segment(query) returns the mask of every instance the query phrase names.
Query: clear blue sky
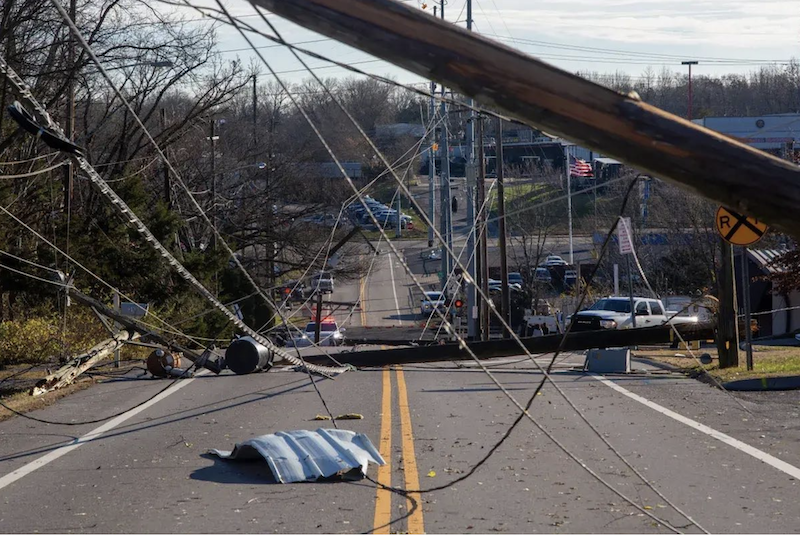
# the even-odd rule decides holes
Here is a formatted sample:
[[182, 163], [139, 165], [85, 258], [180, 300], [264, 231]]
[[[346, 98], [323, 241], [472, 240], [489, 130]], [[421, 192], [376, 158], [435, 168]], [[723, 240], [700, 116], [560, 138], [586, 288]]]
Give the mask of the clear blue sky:
[[[619, 71], [638, 77], [649, 65], [657, 72], [666, 67], [678, 72], [685, 72], [680, 59], [697, 59], [701, 62], [692, 72], [699, 74], [745, 73], [766, 64], [800, 57], [800, 1], [794, 0], [473, 0], [473, 17], [476, 31], [572, 72], [589, 70], [604, 73]], [[275, 16], [269, 16], [289, 42], [315, 41], [302, 46], [377, 74], [390, 75], [403, 82], [418, 82], [420, 78], [353, 49], [289, 23]], [[232, 27], [219, 26], [219, 49], [226, 59], [239, 59], [248, 64], [255, 56], [244, 41]], [[296, 82], [307, 77], [298, 63], [288, 52], [279, 48], [263, 50], [274, 68], [288, 81]], [[243, 20], [266, 30], [246, 0], [227, 0], [226, 5]], [[447, 21], [465, 25], [465, 0], [448, 0], [445, 12]], [[324, 68], [319, 73], [330, 77], [350, 74], [339, 68]], [[421, 8], [422, 0], [406, 0], [405, 4]], [[255, 37], [256, 46], [271, 44], [266, 39]], [[196, 5], [214, 5], [210, 0], [192, 0]], [[310, 59], [311, 66], [326, 66], [321, 61]], [[436, 0], [425, 1], [430, 14]], [[197, 13], [184, 10], [189, 17], [197, 17]]]

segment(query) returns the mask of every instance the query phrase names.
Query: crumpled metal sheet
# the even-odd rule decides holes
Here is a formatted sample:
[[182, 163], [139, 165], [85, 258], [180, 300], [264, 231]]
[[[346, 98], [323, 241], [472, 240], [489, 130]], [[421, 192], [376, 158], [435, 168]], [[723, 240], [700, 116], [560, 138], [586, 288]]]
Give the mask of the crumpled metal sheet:
[[360, 468], [359, 478], [366, 474], [369, 462], [384, 466], [385, 461], [366, 435], [346, 430], [321, 428], [316, 431], [300, 430], [264, 435], [236, 444], [234, 451], [210, 450], [210, 452], [224, 459], [252, 460], [262, 457], [266, 460], [273, 474], [278, 482], [285, 483], [312, 481], [337, 475], [350, 476]]

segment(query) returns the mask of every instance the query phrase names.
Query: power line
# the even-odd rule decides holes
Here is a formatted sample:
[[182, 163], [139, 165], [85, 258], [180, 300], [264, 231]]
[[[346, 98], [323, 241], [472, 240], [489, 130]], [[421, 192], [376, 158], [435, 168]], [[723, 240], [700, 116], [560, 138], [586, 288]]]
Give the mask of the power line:
[[[119, 210], [127, 220], [176, 271], [202, 295], [211, 302], [234, 324], [270, 350], [284, 359], [310, 372], [312, 369], [321, 373], [341, 373], [348, 368], [331, 368], [326, 366], [306, 365], [302, 358], [296, 358], [279, 348], [270, 340], [248, 326], [226, 307], [169, 252], [119, 196], [106, 184], [88, 162], [79, 155], [74, 155], [80, 166], [98, 188]], [[75, 37], [87, 54], [97, 66], [104, 78], [129, 111], [139, 127], [154, 147], [177, 181], [184, 189], [202, 218], [212, 229], [219, 242], [248, 281], [266, 302], [277, 309], [271, 299], [264, 293], [220, 234], [203, 209], [189, 191], [188, 187], [179, 175], [127, 99], [113, 82], [106, 70], [58, 0], [52, 0], [52, 5], [57, 9]], [[328, 355], [331, 360], [336, 360]]]
[[[638, 505], [604, 480], [587, 466], [579, 460], [544, 429], [482, 363], [458, 333], [454, 331], [447, 317], [436, 308], [437, 312], [447, 326], [447, 330], [457, 338], [461, 346], [473, 359], [483, 371], [511, 402], [521, 410], [520, 421], [525, 415], [555, 442], [566, 453], [581, 466], [607, 487], [646, 515], [668, 526], [674, 531], [678, 530]], [[577, 408], [545, 369], [542, 368], [506, 322], [504, 318], [495, 312], [503, 327], [509, 331], [514, 339], [537, 366], [544, 376], [541, 385], [549, 379], [554, 387], [565, 400], [606, 445], [652, 489], [658, 493], [654, 487], [636, 471], [585, 417]], [[330, 97], [367, 142], [374, 152], [387, 167], [392, 168], [383, 154], [375, 145], [360, 125], [327, 86], [301, 58], [294, 52], [295, 56], [321, 86], [327, 90]], [[327, 142], [311, 118], [293, 96], [292, 101], [316, 135], [338, 167], [343, 177], [353, 191], [357, 194], [362, 205], [367, 208], [365, 201]], [[402, 266], [410, 276], [420, 291], [424, 290], [416, 277], [386, 234], [383, 228], [372, 213], [368, 211], [371, 218]], [[216, 1], [222, 11], [229, 18], [231, 23], [248, 42], [252, 44], [239, 25], [222, 4], [220, 0]], [[392, 171], [392, 175], [400, 188], [410, 197], [407, 187], [397, 174]], [[454, 254], [447, 243], [438, 232], [434, 231], [442, 242], [443, 248], [447, 248], [449, 254]], [[628, 189], [623, 206], [623, 210], [635, 183], [633, 180]], [[257, 52], [261, 60], [274, 76], [274, 72], [264, 57]], [[605, 240], [606, 247], [616, 224], [616, 220]], [[264, 19], [271, 29], [280, 39], [280, 35], [273, 25]], [[675, 509], [696, 525], [694, 521], [673, 505]], [[275, 76], [276, 80], [285, 89], [285, 85], [279, 77]], [[562, 341], [562, 347], [566, 340], [566, 334]], [[417, 205], [416, 207], [420, 213], [424, 215]], [[487, 295], [483, 295], [483, 299], [487, 299]], [[425, 220], [430, 223], [426, 215]], [[464, 269], [463, 265], [459, 266]]]

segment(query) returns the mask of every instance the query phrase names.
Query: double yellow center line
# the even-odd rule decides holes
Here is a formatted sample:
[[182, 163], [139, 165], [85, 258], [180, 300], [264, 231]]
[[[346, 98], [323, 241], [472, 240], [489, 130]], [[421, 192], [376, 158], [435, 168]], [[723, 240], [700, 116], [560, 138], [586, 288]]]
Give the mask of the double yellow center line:
[[[398, 392], [398, 403], [400, 414], [404, 484], [406, 489], [419, 489], [419, 478], [415, 453], [413, 435], [406, 384], [402, 368], [398, 367], [395, 370]], [[392, 395], [391, 372], [389, 368], [384, 368], [383, 375], [382, 411], [379, 451], [386, 461], [386, 465], [379, 467], [377, 481], [383, 485], [391, 486], [392, 472]], [[378, 487], [376, 498], [373, 534], [389, 534], [392, 518], [391, 491]], [[408, 494], [406, 509], [410, 512], [407, 521], [407, 532], [413, 534], [424, 533], [424, 526], [421, 496], [417, 493]]]

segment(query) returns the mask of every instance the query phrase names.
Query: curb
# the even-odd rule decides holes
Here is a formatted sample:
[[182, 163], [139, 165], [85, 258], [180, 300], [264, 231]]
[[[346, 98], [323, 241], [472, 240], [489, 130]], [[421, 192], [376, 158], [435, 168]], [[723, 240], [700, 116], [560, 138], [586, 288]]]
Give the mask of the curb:
[[800, 389], [800, 376], [790, 376], [788, 377], [768, 377], [748, 379], [727, 382], [722, 385], [725, 389], [733, 391], [772, 391], [793, 390]]

